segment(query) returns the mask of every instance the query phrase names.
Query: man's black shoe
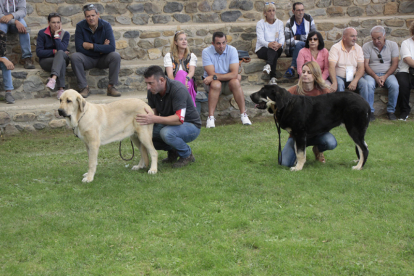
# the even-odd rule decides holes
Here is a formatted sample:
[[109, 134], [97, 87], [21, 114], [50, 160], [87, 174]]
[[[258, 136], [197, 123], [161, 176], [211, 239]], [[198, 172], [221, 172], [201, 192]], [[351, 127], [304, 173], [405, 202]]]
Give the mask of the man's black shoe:
[[172, 165], [172, 168], [180, 168], [185, 166], [193, 162], [195, 162], [195, 158], [192, 153], [186, 158], [180, 157], [179, 160]]
[[177, 152], [174, 150], [169, 150], [168, 153], [168, 157], [162, 160], [162, 163], [172, 163], [176, 162], [179, 156]]

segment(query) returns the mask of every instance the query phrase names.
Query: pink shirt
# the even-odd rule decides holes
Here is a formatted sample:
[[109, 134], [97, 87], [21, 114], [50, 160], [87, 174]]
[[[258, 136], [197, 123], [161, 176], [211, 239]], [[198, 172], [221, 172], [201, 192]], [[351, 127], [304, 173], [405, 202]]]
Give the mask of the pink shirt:
[[325, 81], [329, 76], [329, 63], [328, 59], [329, 55], [328, 49], [324, 48], [318, 52], [318, 55], [316, 60], [313, 57], [309, 48], [302, 48], [299, 53], [297, 59], [297, 69], [299, 76], [301, 76], [304, 63], [311, 61], [315, 61], [319, 64], [322, 73], [322, 77]]

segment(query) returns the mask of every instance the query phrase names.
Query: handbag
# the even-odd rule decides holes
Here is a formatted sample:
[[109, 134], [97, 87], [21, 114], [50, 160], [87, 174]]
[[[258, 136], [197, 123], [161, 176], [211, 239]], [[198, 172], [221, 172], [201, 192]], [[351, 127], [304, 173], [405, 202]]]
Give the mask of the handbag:
[[248, 51], [240, 50], [238, 50], [239, 64], [239, 69], [238, 73], [240, 74], [242, 70], [241, 64], [243, 63], [247, 63], [251, 61], [251, 59], [249, 55]]

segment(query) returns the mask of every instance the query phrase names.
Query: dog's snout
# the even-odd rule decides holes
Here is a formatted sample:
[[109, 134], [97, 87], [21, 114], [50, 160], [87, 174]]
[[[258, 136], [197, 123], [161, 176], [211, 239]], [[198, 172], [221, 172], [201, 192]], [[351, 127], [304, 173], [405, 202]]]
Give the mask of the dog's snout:
[[66, 110], [64, 110], [60, 108], [58, 110], [59, 115], [65, 117], [67, 117], [67, 115], [65, 111]]

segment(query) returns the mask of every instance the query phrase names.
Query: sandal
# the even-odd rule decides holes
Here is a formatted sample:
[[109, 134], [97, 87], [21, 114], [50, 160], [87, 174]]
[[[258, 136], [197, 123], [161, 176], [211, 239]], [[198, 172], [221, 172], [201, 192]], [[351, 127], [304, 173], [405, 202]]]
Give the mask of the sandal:
[[325, 163], [325, 158], [323, 152], [319, 152], [318, 148], [316, 147], [318, 146], [313, 146], [313, 150], [312, 148], [314, 155], [315, 153], [315, 159], [320, 162], [323, 163]]

